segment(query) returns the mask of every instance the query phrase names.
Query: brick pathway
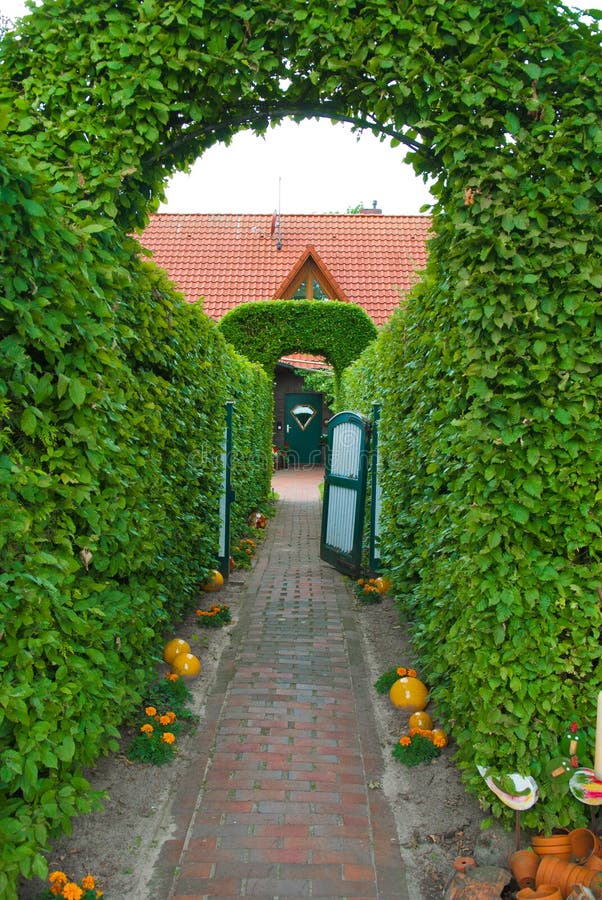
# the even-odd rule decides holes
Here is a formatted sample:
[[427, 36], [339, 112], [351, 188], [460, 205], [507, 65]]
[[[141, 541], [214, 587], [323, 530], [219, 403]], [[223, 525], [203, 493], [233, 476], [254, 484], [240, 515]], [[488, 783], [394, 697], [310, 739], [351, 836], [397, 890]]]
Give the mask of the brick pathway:
[[230, 650], [225, 651], [199, 734], [201, 760], [179, 787], [173, 836], [163, 847], [149, 900], [184, 900], [249, 896], [266, 900], [309, 897], [354, 900], [406, 900], [407, 894], [392, 814], [380, 790], [368, 787], [382, 776], [382, 759], [372, 713], [371, 681], [365, 669], [353, 615], [351, 593], [343, 577], [319, 559], [320, 506], [317, 487], [321, 470], [291, 470], [275, 473], [274, 486], [281, 499], [245, 588], [246, 597]]

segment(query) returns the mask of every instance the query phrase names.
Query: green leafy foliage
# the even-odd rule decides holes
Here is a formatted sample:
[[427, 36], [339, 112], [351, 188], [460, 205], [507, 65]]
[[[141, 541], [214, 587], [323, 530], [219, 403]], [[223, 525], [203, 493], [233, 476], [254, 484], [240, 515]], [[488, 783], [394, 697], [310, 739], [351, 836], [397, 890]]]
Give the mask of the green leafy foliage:
[[334, 386], [330, 386], [330, 396], [336, 396], [340, 374], [376, 336], [376, 328], [364, 310], [357, 305], [335, 301], [321, 302], [302, 300], [286, 300], [282, 301], [263, 301], [243, 304], [229, 311], [220, 322], [220, 329], [228, 341], [248, 357], [260, 363], [268, 373], [272, 373], [278, 359], [296, 351], [302, 351], [324, 356], [334, 369]]
[[423, 763], [427, 763], [440, 756], [440, 750], [429, 737], [419, 734], [415, 734], [404, 739], [409, 743], [404, 743], [398, 742], [395, 746], [392, 752], [393, 757], [401, 763], [409, 767], [413, 767]]
[[390, 689], [395, 682], [399, 679], [398, 667], [395, 667], [388, 670], [381, 675], [374, 684], [375, 690], [380, 694], [389, 694]]
[[81, 768], [117, 747], [118, 727], [135, 706], [154, 669], [156, 643], [167, 624], [189, 607], [214, 561], [217, 545], [224, 402], [231, 395], [239, 402], [238, 436], [241, 458], [235, 466], [239, 508], [246, 514], [267, 497], [269, 473], [265, 468], [271, 437], [271, 385], [263, 372], [234, 353], [199, 308], [185, 305], [154, 266], [140, 261], [136, 242], [108, 230], [95, 234], [65, 223], [66, 211], [26, 169], [7, 162], [0, 166], [0, 253], [2, 260], [0, 400], [0, 480], [1, 484], [0, 575], [0, 893], [12, 897], [17, 874], [44, 876], [45, 862], [39, 851], [57, 830], [68, 830], [71, 817], [98, 805], [99, 799], [81, 776]]
[[[165, 177], [243, 126], [261, 132], [284, 115], [344, 117], [406, 146], [417, 173], [430, 178], [435, 199], [428, 275], [347, 380], [348, 396], [382, 403], [383, 538], [399, 596], [416, 623], [416, 636], [439, 709], [452, 725], [467, 783], [500, 816], [508, 813], [488, 797], [474, 764], [539, 775], [567, 708], [589, 723], [602, 678], [599, 655], [600, 513], [600, 292], [601, 94], [599, 29], [549, 0], [511, 6], [492, 0], [434, 0], [429, 6], [374, 0], [231, 3], [86, 2], [57, 0], [37, 7], [0, 41], [0, 124], [4, 133], [0, 171], [0, 399], [1, 564], [0, 589], [0, 895], [12, 900], [17, 873], [44, 875], [40, 851], [50, 833], [94, 801], [78, 770], [114, 745], [117, 722], [136, 702], [152, 666], [155, 635], [186, 604], [211, 565], [215, 548], [224, 400], [235, 400], [235, 522], [243, 523], [269, 490], [271, 403], [269, 381], [259, 367], [246, 365], [195, 307], [186, 307], [156, 270], [141, 261], [132, 235], [161, 200]], [[255, 331], [240, 324], [236, 346], [269, 368], [282, 352], [302, 350], [326, 355], [338, 374], [372, 339], [367, 324], [352, 325], [350, 308], [335, 326], [338, 304], [314, 303], [314, 325], [295, 302], [270, 303]], [[522, 816], [524, 825], [567, 824], [584, 816], [576, 802], [542, 791], [542, 801]], [[283, 315], [295, 326], [281, 346]]]

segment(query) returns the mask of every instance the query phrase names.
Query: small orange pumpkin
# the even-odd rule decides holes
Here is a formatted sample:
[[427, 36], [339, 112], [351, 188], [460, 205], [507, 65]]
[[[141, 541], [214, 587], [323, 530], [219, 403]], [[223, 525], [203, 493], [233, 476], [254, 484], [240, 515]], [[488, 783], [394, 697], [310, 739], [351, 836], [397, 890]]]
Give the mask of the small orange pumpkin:
[[441, 729], [433, 729], [432, 732], [431, 738], [433, 742], [436, 746], [443, 747], [447, 746], [448, 742], [448, 737], [446, 733]]
[[381, 595], [385, 595], [390, 591], [391, 587], [391, 582], [389, 578], [384, 576], [380, 576], [375, 579], [375, 585], [378, 591]]
[[426, 687], [418, 678], [411, 676], [402, 676], [393, 683], [389, 693], [390, 699], [394, 706], [407, 712], [411, 713], [424, 710], [428, 702], [428, 691]]
[[183, 652], [176, 655], [171, 664], [172, 669], [180, 676], [190, 677], [194, 677], [200, 674], [201, 668], [200, 659], [190, 652]]
[[180, 638], [174, 638], [165, 645], [163, 654], [163, 658], [166, 663], [171, 664], [178, 653], [187, 653], [191, 650], [189, 644], [184, 640]]
[[203, 591], [210, 592], [218, 591], [224, 585], [224, 580], [222, 574], [217, 570], [212, 570], [206, 580], [201, 586]]
[[412, 713], [409, 719], [408, 724], [410, 729], [417, 728], [423, 730], [431, 730], [433, 727], [433, 721], [429, 713], [423, 710]]

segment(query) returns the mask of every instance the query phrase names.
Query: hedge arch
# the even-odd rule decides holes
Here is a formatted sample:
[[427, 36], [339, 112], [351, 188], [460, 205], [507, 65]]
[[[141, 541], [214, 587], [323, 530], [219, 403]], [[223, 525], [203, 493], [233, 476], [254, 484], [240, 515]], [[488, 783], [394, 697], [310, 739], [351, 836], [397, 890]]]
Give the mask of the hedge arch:
[[[571, 698], [602, 687], [598, 642], [602, 621], [594, 587], [601, 577], [600, 491], [601, 286], [602, 80], [599, 31], [554, 1], [432, 0], [427, 5], [401, 0], [305, 0], [244, 2], [145, 0], [56, 0], [36, 8], [0, 45], [0, 126], [9, 156], [27, 160], [61, 205], [61, 225], [95, 237], [88, 250], [118, 245], [126, 233], [142, 227], [161, 199], [166, 175], [189, 166], [206, 148], [246, 127], [262, 133], [279, 118], [325, 116], [370, 129], [403, 145], [417, 173], [433, 179], [435, 237], [429, 249], [429, 277], [411, 302], [388, 360], [400, 379], [389, 379], [382, 399], [405, 426], [402, 442], [389, 444], [389, 463], [400, 471], [413, 465], [407, 504], [401, 509], [389, 498], [407, 544], [429, 532], [411, 560], [421, 608], [448, 607], [451, 585], [457, 616], [438, 637], [442, 640], [458, 629], [471, 652], [461, 663], [468, 689], [454, 699], [454, 672], [435, 671], [434, 693], [458, 719], [459, 758], [478, 789], [473, 762], [541, 773], [539, 750]], [[544, 665], [562, 669], [554, 707], [534, 704], [537, 677], [520, 669], [526, 659], [515, 651], [522, 623], [545, 607], [550, 610]], [[482, 647], [498, 661], [496, 686], [478, 683]], [[35, 280], [12, 285], [21, 295], [37, 294], [45, 285], [43, 270]], [[103, 278], [128, 279], [127, 251], [120, 255], [118, 274], [102, 263]], [[485, 572], [489, 590], [466, 595]], [[102, 294], [92, 258], [81, 259]], [[557, 557], [554, 540], [561, 533], [568, 556]], [[41, 217], [40, 204], [24, 198], [30, 216]], [[528, 826], [537, 822], [539, 805], [522, 818]], [[479, 627], [466, 617], [479, 610]]]
[[321, 355], [333, 366], [336, 379], [351, 364], [377, 335], [377, 328], [363, 309], [357, 305], [334, 301], [281, 300], [246, 303], [228, 312], [220, 322], [219, 327], [227, 341], [248, 358], [259, 363], [271, 374], [276, 364], [281, 357], [298, 351]]

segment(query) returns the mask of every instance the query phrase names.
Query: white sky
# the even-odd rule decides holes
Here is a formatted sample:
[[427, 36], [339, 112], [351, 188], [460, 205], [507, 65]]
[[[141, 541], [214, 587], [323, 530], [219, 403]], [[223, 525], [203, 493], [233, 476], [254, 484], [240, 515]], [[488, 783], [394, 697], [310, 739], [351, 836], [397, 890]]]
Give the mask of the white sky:
[[[349, 126], [324, 120], [306, 120], [298, 125], [288, 120], [268, 132], [264, 139], [247, 132], [238, 132], [228, 148], [221, 144], [212, 147], [193, 166], [190, 175], [176, 174], [171, 180], [167, 190], [167, 202], [160, 211], [179, 212], [247, 212], [270, 213], [279, 208], [283, 213], [342, 212], [360, 203], [370, 207], [375, 200], [385, 214], [415, 214], [431, 199], [427, 187], [403, 161], [404, 147], [391, 148], [388, 140], [382, 142], [369, 132], [353, 135]], [[0, 14], [14, 18], [26, 11], [23, 0], [0, 0]], [[574, 0], [566, 5], [581, 9], [602, 9], [602, 0]]]

